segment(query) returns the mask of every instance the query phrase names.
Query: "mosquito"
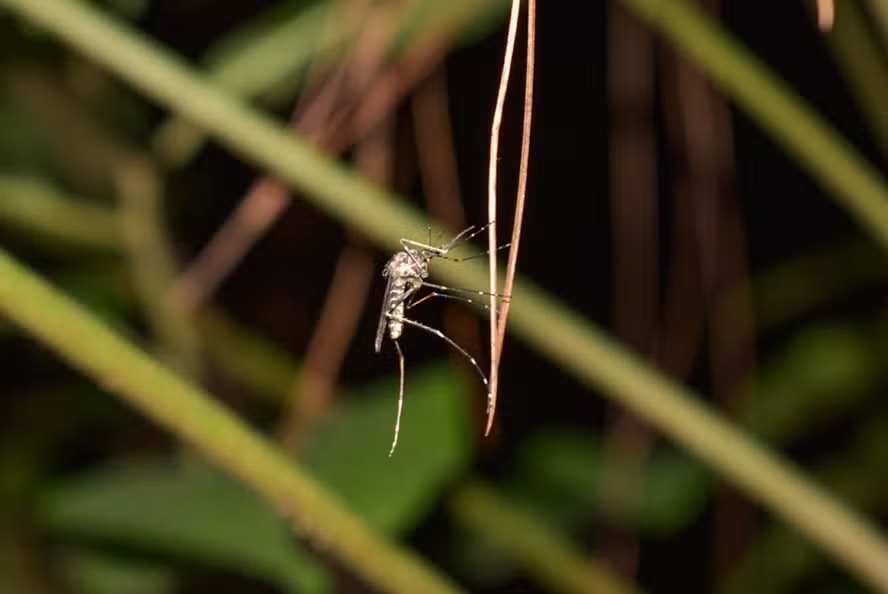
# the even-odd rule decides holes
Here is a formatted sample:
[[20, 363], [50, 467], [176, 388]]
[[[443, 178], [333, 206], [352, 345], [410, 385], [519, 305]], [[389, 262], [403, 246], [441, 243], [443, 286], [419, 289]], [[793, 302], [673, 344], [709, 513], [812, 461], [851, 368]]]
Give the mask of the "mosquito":
[[[459, 245], [470, 240], [489, 227], [490, 223], [480, 227], [469, 226], [443, 245], [437, 246], [431, 245], [431, 237], [427, 244], [404, 238], [400, 239], [401, 250], [393, 255], [385, 265], [382, 274], [388, 279], [374, 344], [376, 353], [380, 352], [386, 330], [397, 351], [400, 373], [398, 405], [393, 440], [389, 455], [393, 454], [398, 440], [403, 403], [405, 372], [405, 360], [399, 341], [405, 325], [414, 327], [434, 335], [447, 343], [468, 360], [479, 376], [487, 392], [488, 410], [492, 404], [488, 379], [474, 357], [440, 330], [409, 318], [405, 315], [408, 310], [431, 298], [436, 297], [474, 303], [471, 298], [456, 293], [482, 296], [491, 294], [483, 291], [449, 287], [428, 282], [430, 260], [440, 258], [455, 261], [465, 261], [479, 256], [458, 259], [447, 257], [448, 253]], [[423, 287], [431, 289], [430, 293], [417, 300], [416, 296]], [[508, 243], [496, 249], [508, 247]]]

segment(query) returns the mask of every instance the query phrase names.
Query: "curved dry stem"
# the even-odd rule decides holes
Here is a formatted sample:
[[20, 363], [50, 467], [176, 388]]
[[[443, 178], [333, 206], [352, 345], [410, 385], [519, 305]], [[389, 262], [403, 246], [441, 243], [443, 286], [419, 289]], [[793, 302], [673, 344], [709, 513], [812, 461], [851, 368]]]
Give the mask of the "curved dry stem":
[[[527, 38], [525, 84], [521, 148], [515, 208], [507, 267], [502, 294], [512, 297], [517, 266], [524, 212], [528, 175], [533, 109], [534, 76], [535, 66], [536, 0], [527, 0]], [[502, 355], [507, 322], [511, 301], [511, 297], [503, 300], [497, 323], [494, 352], [497, 358], [492, 363], [491, 374], [497, 373]], [[496, 393], [494, 384], [493, 404], [488, 416], [484, 435], [489, 434], [494, 420], [496, 404]]]
[[830, 31], [833, 27], [835, 20], [835, 7], [834, 0], [817, 0], [817, 19], [818, 25], [821, 31], [826, 32]]
[[372, 283], [373, 273], [373, 259], [365, 249], [347, 246], [339, 258], [329, 290], [304, 358], [302, 369], [289, 388], [284, 411], [277, 430], [278, 440], [287, 451], [298, 452], [308, 434], [326, 409], [333, 396], [337, 376], [349, 346], [353, 339]]
[[497, 348], [498, 313], [497, 300], [498, 289], [497, 258], [497, 191], [500, 131], [513, 60], [521, 0], [512, 0], [503, 64], [491, 126], [489, 156], [488, 181], [488, 260], [489, 274], [488, 283], [490, 296], [489, 311], [490, 360], [489, 379], [489, 403], [485, 435], [489, 432], [495, 412], [498, 392], [498, 366], [499, 358]]
[[[348, 72], [377, 74], [382, 65], [381, 58], [357, 68], [346, 62], [311, 101], [297, 104], [290, 118], [296, 131], [312, 139], [313, 143], [332, 153], [340, 153], [369, 135], [378, 124], [397, 107], [400, 100], [444, 57], [444, 46], [423, 40], [414, 51], [408, 52], [396, 63], [382, 70], [371, 80], [361, 80], [347, 85]], [[173, 289], [171, 300], [187, 311], [194, 310], [204, 304], [238, 265], [250, 250], [268, 231], [290, 205], [290, 193], [286, 185], [272, 176], [265, 176], [256, 181], [234, 211], [180, 277]], [[367, 51], [356, 51], [366, 61]]]

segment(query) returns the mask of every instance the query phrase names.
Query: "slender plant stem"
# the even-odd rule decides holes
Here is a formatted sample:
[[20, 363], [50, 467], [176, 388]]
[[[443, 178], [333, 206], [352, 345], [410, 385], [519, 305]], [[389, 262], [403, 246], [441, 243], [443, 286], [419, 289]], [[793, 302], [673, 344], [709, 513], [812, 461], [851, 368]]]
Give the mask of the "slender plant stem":
[[837, 7], [837, 16], [834, 30], [826, 38], [835, 60], [839, 64], [841, 72], [855, 97], [863, 115], [884, 156], [888, 158], [888, 84], [888, 58], [879, 38], [871, 26], [864, 5], [856, 2], [841, 2]]
[[835, 22], [835, 5], [834, 0], [817, 0], [816, 9], [817, 22], [820, 29], [825, 32], [831, 31]]
[[0, 308], [18, 325], [53, 349], [69, 362], [236, 476], [262, 496], [301, 533], [335, 555], [370, 583], [384, 591], [411, 593], [451, 593], [458, 590], [408, 551], [397, 548], [372, 532], [335, 497], [303, 472], [276, 449], [257, 435], [200, 389], [180, 379], [110, 330], [81, 307], [52, 288], [0, 250]]
[[495, 414], [498, 390], [498, 372], [499, 354], [497, 348], [497, 321], [499, 308], [498, 297], [497, 250], [498, 246], [497, 229], [497, 196], [500, 132], [515, 48], [521, 1], [512, 0], [502, 68], [491, 125], [489, 149], [488, 182], [488, 265], [489, 269], [488, 282], [490, 296], [489, 309], [490, 368], [488, 380], [489, 397], [487, 411], [487, 420], [485, 434], [489, 433]]
[[120, 245], [120, 235], [115, 214], [111, 209], [81, 200], [73, 200], [37, 179], [0, 174], [0, 220], [7, 220], [24, 230], [54, 237], [79, 246], [101, 249], [118, 249]]
[[[252, 99], [287, 81], [299, 80], [313, 58], [327, 54], [343, 44], [352, 32], [341, 26], [326, 28], [328, 20], [328, 3], [317, 3], [285, 19], [276, 19], [262, 28], [261, 34], [245, 36], [238, 30], [230, 36], [236, 40], [222, 44], [229, 51], [217, 52], [209, 57], [206, 66], [207, 76], [216, 84], [237, 96]], [[204, 132], [182, 119], [175, 116], [159, 125], [152, 140], [156, 152], [162, 161], [170, 167], [182, 166], [192, 158], [206, 141]]]
[[[227, 36], [211, 50], [206, 63], [206, 72], [213, 82], [236, 96], [250, 99], [277, 98], [283, 90], [290, 92], [304, 83], [312, 62], [323, 61], [342, 49], [356, 34], [355, 25], [331, 13], [328, 6], [332, 2], [318, 2], [292, 15], [267, 14], [260, 17], [261, 24], [250, 22]], [[493, 15], [503, 12], [506, 0], [452, 0], [431, 5], [420, 3], [393, 4], [392, 17], [399, 22], [397, 50], [401, 51], [421, 39], [448, 38], [478, 22], [490, 21]], [[153, 144], [161, 160], [171, 167], [182, 166], [194, 156], [206, 140], [204, 132], [183, 119], [173, 117], [161, 125], [155, 133]], [[278, 6], [269, 10], [281, 13]]]
[[[658, 373], [577, 315], [529, 283], [519, 280], [513, 292], [521, 298], [513, 303], [510, 328], [540, 352], [558, 362], [562, 368], [626, 406], [690, 450], [793, 526], [863, 581], [879, 591], [888, 592], [888, 545], [871, 525], [809, 481], [778, 455], [769, 452], [705, 405], [697, 394]], [[52, 33], [109, 68], [154, 98], [196, 122], [233, 150], [299, 188], [320, 207], [381, 245], [397, 250], [398, 238], [413, 230], [419, 237], [425, 228], [422, 219], [400, 201], [328, 160], [278, 125], [220, 93], [191, 72], [177, 60], [136, 34], [115, 24], [89, 4], [67, 0], [0, 0], [0, 4]], [[484, 286], [488, 276], [481, 266], [466, 261], [458, 266], [439, 266], [439, 278], [469, 286]], [[42, 313], [34, 311], [26, 298], [2, 303], [12, 314], [29, 309], [37, 324]], [[170, 420], [170, 427], [179, 427], [183, 414]], [[11, 281], [2, 273], [0, 287], [6, 287]], [[846, 183], [849, 179], [839, 176], [836, 183]]]
[[129, 262], [137, 294], [146, 318], [159, 345], [162, 360], [187, 377], [196, 377], [199, 371], [199, 347], [190, 316], [165, 297], [176, 276], [176, 264], [171, 241], [167, 234], [163, 218], [163, 205], [160, 176], [152, 164], [140, 155], [129, 155], [115, 164], [113, 176], [120, 197], [119, 216], [122, 232], [123, 243], [127, 248]]
[[884, 249], [888, 250], [888, 184], [878, 171], [857, 153], [854, 148], [831, 127], [792, 90], [729, 34], [695, 5], [685, 0], [623, 0], [626, 6], [653, 28], [687, 54], [729, 96], [828, 191], [835, 199]]
[[[511, 296], [513, 291], [519, 251], [527, 189], [533, 108], [536, 32], [536, 0], [527, 0], [527, 33], [524, 102], [520, 159], [514, 216], [503, 291], [504, 295]], [[493, 352], [497, 357], [492, 362], [492, 369], [498, 374], [504, 343], [507, 321], [511, 303], [511, 297], [503, 300], [496, 326]], [[485, 435], [489, 434], [494, 420], [496, 399], [496, 391], [493, 390], [493, 405], [488, 413]]]
[[481, 538], [490, 542], [523, 564], [527, 573], [554, 592], [576, 594], [640, 594], [633, 585], [621, 581], [601, 564], [579, 553], [576, 548], [562, 536], [516, 506], [490, 487], [479, 482], [470, 482], [457, 488], [449, 502], [450, 511], [456, 520]]
[[884, 44], [888, 45], [888, 4], [883, 0], [869, 0], [868, 4], [870, 8], [870, 12], [873, 18], [874, 22]]

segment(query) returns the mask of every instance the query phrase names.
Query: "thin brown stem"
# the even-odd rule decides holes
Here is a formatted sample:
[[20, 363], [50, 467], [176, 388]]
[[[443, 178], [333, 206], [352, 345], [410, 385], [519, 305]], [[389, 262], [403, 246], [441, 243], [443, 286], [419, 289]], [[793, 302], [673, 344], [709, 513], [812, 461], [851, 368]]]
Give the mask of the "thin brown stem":
[[[388, 47], [392, 32], [383, 15], [374, 20], [378, 23], [369, 29], [380, 30], [366, 33], [355, 47], [352, 57], [335, 73], [328, 78], [324, 86], [309, 103], [299, 102], [293, 111], [292, 124], [295, 129], [306, 135], [315, 143], [331, 153], [340, 153], [369, 133], [401, 100], [443, 57], [445, 45], [424, 41], [417, 51], [406, 52], [404, 58], [380, 72], [384, 57], [381, 49]], [[237, 208], [177, 282], [173, 300], [186, 310], [193, 310], [206, 301], [249, 251], [289, 206], [290, 195], [283, 184], [267, 175], [255, 183]]]
[[437, 219], [443, 221], [453, 231], [466, 228], [466, 216], [461, 204], [459, 176], [452, 133], [451, 121], [447, 100], [448, 95], [446, 77], [443, 71], [439, 71], [418, 88], [412, 99], [413, 115], [419, 173], [422, 179], [423, 193], [426, 199], [429, 212]]
[[[536, 0], [527, 0], [527, 46], [521, 150], [515, 210], [503, 294], [508, 296], [512, 294], [517, 265], [528, 177], [531, 130], [532, 124], [535, 53]], [[496, 298], [492, 294], [490, 308], [491, 330], [491, 399], [485, 430], [485, 436], [489, 434], [493, 424], [495, 414], [498, 386], [498, 370], [502, 352], [511, 299], [504, 299], [498, 316]], [[497, 248], [495, 222], [491, 227], [489, 238], [491, 293], [496, 293], [496, 252]], [[495, 197], [490, 212], [491, 220], [495, 219], [496, 208]], [[492, 141], [491, 159], [493, 164], [496, 158]], [[495, 168], [491, 187], [496, 187]], [[514, 46], [514, 37], [510, 27], [511, 46]], [[513, 18], [517, 21], [517, 14], [513, 8]], [[513, 48], [509, 52], [509, 63]], [[520, 3], [516, 1], [513, 7]]]
[[441, 43], [427, 43], [405, 55], [401, 60], [383, 70], [368, 89], [355, 97], [354, 109], [341, 111], [330, 125], [328, 138], [324, 143], [336, 152], [344, 150], [358, 138], [363, 137], [402, 101], [404, 97], [432, 72], [434, 68], [443, 61], [447, 45]]
[[497, 343], [498, 319], [497, 294], [499, 293], [497, 267], [497, 193], [500, 132], [513, 59], [520, 8], [520, 0], [512, 0], [509, 24], [501, 74], [491, 126], [489, 156], [488, 185], [488, 246], [489, 286], [490, 299], [489, 310], [490, 359], [489, 382], [489, 397], [485, 435], [489, 432], [496, 406], [498, 387], [498, 360]]
[[219, 228], [204, 248], [194, 258], [172, 287], [169, 300], [184, 311], [194, 311], [203, 305], [237, 266], [250, 249], [286, 208], [289, 194], [286, 186], [274, 178], [264, 177], [255, 182], [230, 216]]
[[298, 452], [306, 437], [328, 406], [333, 394], [337, 378], [348, 348], [353, 340], [371, 285], [373, 274], [373, 259], [365, 249], [347, 246], [339, 258], [327, 296], [305, 356], [302, 371], [290, 387], [284, 413], [277, 430], [278, 440], [284, 449], [291, 452]]
[[[693, 322], [673, 326], [676, 334], [671, 342], [681, 341], [680, 333], [686, 336], [683, 342], [693, 342], [695, 354], [707, 330], [713, 395], [723, 408], [730, 410], [732, 402], [753, 372], [755, 357], [752, 308], [747, 290], [749, 274], [746, 262], [744, 234], [740, 205], [731, 190], [734, 184], [734, 158], [730, 111], [725, 101], [711, 86], [694, 66], [678, 56], [668, 62], [671, 67], [664, 79], [672, 82], [666, 93], [667, 101], [671, 98], [674, 126], [669, 129], [672, 142], [686, 169], [678, 174], [678, 198], [688, 211], [682, 216], [689, 222], [684, 243], [691, 244], [693, 253], [687, 259], [694, 268], [699, 284], [695, 298], [697, 305], [685, 298], [683, 318], [693, 318]], [[754, 525], [755, 511], [743, 497], [726, 489], [720, 489], [716, 496], [713, 514], [713, 570], [719, 572], [734, 566], [748, 544]], [[708, 3], [713, 12], [720, 12], [716, 0]]]
[[[289, 390], [286, 411], [279, 425], [279, 437], [286, 450], [296, 452], [328, 406], [333, 394], [333, 389], [348, 348], [353, 340], [372, 282], [373, 259], [366, 250], [349, 246], [340, 256], [326, 300], [305, 357], [305, 368]], [[347, 97], [360, 97], [378, 72], [384, 56], [380, 49], [386, 47], [391, 33], [386, 23], [381, 21], [368, 31], [367, 40], [358, 45], [366, 46], [367, 52], [358, 48], [340, 85], [340, 95]], [[384, 187], [388, 185], [393, 167], [393, 122], [388, 120], [377, 126], [356, 146], [355, 157], [357, 167], [367, 178]], [[318, 134], [328, 134], [329, 127], [318, 121]]]
[[817, 19], [818, 25], [821, 31], [826, 32], [832, 30], [835, 20], [835, 5], [834, 0], [817, 0]]
[[[613, 322], [616, 333], [622, 341], [644, 357], [651, 357], [659, 303], [657, 246], [658, 230], [657, 151], [653, 128], [655, 64], [653, 40], [648, 31], [619, 3], [610, 3], [608, 18], [608, 97], [610, 105], [610, 191], [613, 271]], [[603, 439], [604, 473], [600, 489], [602, 501], [610, 515], [624, 519], [639, 493], [650, 451], [656, 441], [650, 429], [629, 412], [614, 406], [608, 413]], [[637, 573], [639, 545], [636, 535], [617, 524], [602, 531], [598, 545], [601, 557], [624, 576], [632, 576]]]

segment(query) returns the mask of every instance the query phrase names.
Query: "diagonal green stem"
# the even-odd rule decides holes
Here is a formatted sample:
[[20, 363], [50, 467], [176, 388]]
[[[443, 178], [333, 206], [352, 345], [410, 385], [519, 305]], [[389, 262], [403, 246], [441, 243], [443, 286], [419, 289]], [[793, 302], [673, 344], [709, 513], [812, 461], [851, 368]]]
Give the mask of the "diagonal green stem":
[[440, 594], [459, 591], [407, 550], [399, 549], [373, 533], [335, 497], [303, 472], [280, 452], [258, 436], [204, 392], [177, 377], [110, 330], [79, 306], [53, 289], [0, 250], [0, 308], [25, 330], [51, 347], [72, 364], [233, 474], [261, 495], [302, 533], [337, 556], [354, 571], [381, 590], [408, 594], [423, 592]]
[[449, 500], [449, 507], [456, 520], [481, 538], [487, 540], [519, 561], [526, 567], [525, 571], [553, 592], [572, 594], [642, 594], [635, 586], [622, 580], [599, 562], [578, 553], [575, 547], [561, 535], [510, 501], [491, 487], [479, 482], [469, 482], [457, 488]]
[[[884, 157], [888, 157], [888, 58], [877, 34], [871, 29], [864, 5], [856, 2], [841, 2], [836, 7], [837, 12], [834, 30], [825, 36], [835, 60], [840, 67], [841, 73], [855, 97], [863, 115]], [[888, 8], [888, 3], [882, 3]], [[813, 11], [814, 5], [810, 4]]]
[[55, 237], [77, 245], [101, 249], [119, 249], [120, 237], [116, 215], [111, 209], [79, 200], [75, 202], [37, 179], [0, 174], [0, 219], [8, 219], [25, 230]]
[[698, 7], [687, 0], [622, 0], [634, 13], [683, 51], [729, 96], [813, 177], [828, 190], [835, 199], [884, 249], [888, 250], [888, 183], [860, 154], [791, 89]]
[[[700, 397], [650, 368], [577, 315], [526, 282], [516, 283], [512, 308], [511, 328], [529, 343], [582, 380], [597, 387], [661, 429], [794, 526], [863, 581], [881, 591], [888, 592], [888, 546], [873, 527], [818, 488], [776, 454], [770, 453], [700, 402]], [[397, 248], [398, 237], [413, 231], [421, 237], [425, 229], [420, 216], [386, 193], [335, 164], [273, 122], [219, 92], [193, 74], [174, 57], [114, 23], [87, 4], [68, 0], [0, 0], [0, 4], [46, 29], [202, 127], [239, 154], [273, 172], [313, 198], [317, 205], [382, 245]], [[442, 267], [441, 278], [466, 286], [484, 286], [485, 274], [481, 266], [464, 263], [458, 267]], [[13, 316], [30, 307], [29, 299], [5, 300], [3, 304]], [[862, 178], [864, 189], [873, 188], [873, 179], [865, 174]], [[185, 431], [179, 414], [170, 428]], [[28, 326], [35, 325], [42, 324], [38, 313]], [[4, 286], [9, 282], [1, 269]]]
[[199, 346], [190, 316], [167, 299], [166, 295], [175, 278], [176, 266], [171, 241], [167, 234], [163, 220], [163, 204], [159, 174], [148, 160], [141, 156], [133, 154], [116, 162], [113, 177], [121, 200], [118, 208], [123, 244], [126, 248], [134, 284], [146, 318], [159, 345], [161, 359], [186, 377], [196, 377], [199, 372]]

